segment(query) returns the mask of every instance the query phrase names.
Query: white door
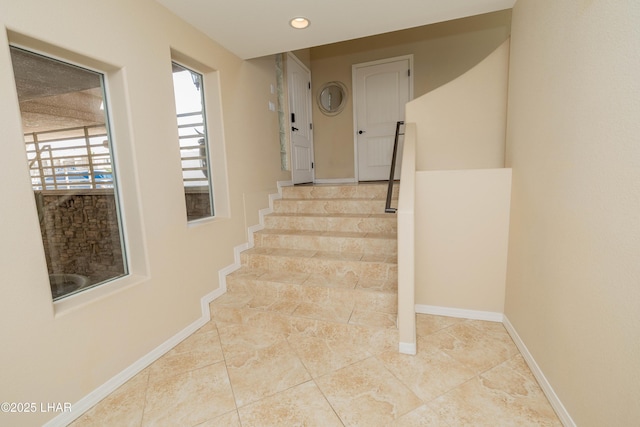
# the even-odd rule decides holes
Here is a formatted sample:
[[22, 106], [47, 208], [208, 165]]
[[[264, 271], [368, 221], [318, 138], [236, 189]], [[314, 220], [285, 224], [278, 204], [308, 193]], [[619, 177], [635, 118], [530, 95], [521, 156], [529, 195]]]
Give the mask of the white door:
[[[412, 56], [407, 56], [369, 63], [353, 65], [354, 93], [354, 117], [356, 164], [358, 181], [388, 180], [389, 176], [397, 121], [404, 121], [405, 105], [412, 97], [412, 84], [411, 80]], [[400, 138], [394, 179], [399, 179], [403, 137]]]
[[294, 184], [314, 182], [313, 162], [313, 146], [311, 90], [310, 84], [311, 80], [310, 71], [294, 56], [288, 53], [287, 62], [287, 76], [289, 100], [291, 147], [292, 180]]

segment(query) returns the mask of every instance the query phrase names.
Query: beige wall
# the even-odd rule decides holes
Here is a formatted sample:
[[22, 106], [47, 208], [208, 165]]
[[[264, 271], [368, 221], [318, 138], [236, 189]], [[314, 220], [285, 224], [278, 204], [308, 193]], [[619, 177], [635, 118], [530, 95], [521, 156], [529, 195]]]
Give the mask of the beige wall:
[[592, 0], [558, 1], [519, 0], [513, 9], [506, 164], [514, 170], [506, 302], [506, 314], [577, 425], [582, 426], [631, 426], [640, 424], [640, 155], [640, 4], [635, 0]]
[[511, 181], [511, 170], [502, 168], [504, 164], [509, 51], [509, 42], [505, 41], [496, 50], [467, 72], [450, 82], [407, 103], [406, 122], [416, 124], [416, 163], [415, 250], [415, 304], [494, 313], [504, 313], [506, 263]]
[[406, 121], [420, 123], [416, 165], [417, 170], [435, 170], [500, 168], [504, 166], [509, 52], [509, 41], [505, 42], [481, 62], [461, 76], [450, 82], [409, 103], [406, 110]]
[[298, 50], [291, 52], [309, 69], [311, 69], [311, 49], [300, 49], [302, 50]]
[[[314, 122], [314, 146], [316, 166], [316, 177], [325, 179], [354, 178], [354, 149], [352, 91], [352, 65], [365, 62], [410, 54], [414, 54], [414, 98], [424, 94], [456, 78], [478, 63], [509, 37], [511, 12], [507, 10], [361, 39], [311, 48], [311, 65], [314, 102], [313, 116]], [[315, 100], [320, 87], [328, 81], [341, 81], [347, 86], [349, 94], [348, 102], [343, 112], [338, 115], [330, 117], [323, 115], [317, 107]]]
[[[0, 31], [0, 120], [2, 155], [0, 159], [0, 213], [2, 232], [0, 247], [1, 292], [0, 305], [2, 351], [0, 355], [0, 393], [4, 402], [76, 402], [200, 317], [200, 298], [218, 287], [217, 271], [233, 262], [233, 247], [246, 241], [245, 225], [255, 223], [256, 207], [267, 207], [267, 193], [275, 191], [276, 181], [290, 177], [280, 171], [277, 114], [268, 110], [268, 101], [277, 102], [269, 87], [275, 84], [275, 64], [272, 57], [243, 62], [150, 0], [116, 0], [107, 2], [22, 0], [0, 0], [0, 26], [11, 29], [10, 40], [36, 43], [18, 35], [27, 35], [55, 46], [39, 46], [68, 58], [71, 51], [94, 59], [92, 63], [108, 71], [115, 145], [118, 157], [132, 276], [87, 292], [59, 307], [52, 304], [37, 215], [26, 163], [20, 116], [10, 62], [7, 32]], [[212, 129], [215, 139], [225, 144], [213, 151], [221, 161], [215, 173], [228, 176], [228, 188], [216, 188], [220, 208], [228, 201], [228, 209], [222, 209], [223, 217], [187, 226], [181, 177], [170, 63], [170, 47], [195, 60], [204, 67], [209, 117], [223, 109], [224, 128]], [[15, 414], [0, 414], [0, 425], [41, 425], [56, 413]], [[222, 104], [215, 105], [215, 79], [220, 78]], [[248, 218], [244, 206], [253, 214]]]
[[483, 169], [482, 170], [426, 171], [416, 173], [415, 238], [415, 304], [469, 310], [503, 314], [504, 307], [511, 186], [511, 169]]

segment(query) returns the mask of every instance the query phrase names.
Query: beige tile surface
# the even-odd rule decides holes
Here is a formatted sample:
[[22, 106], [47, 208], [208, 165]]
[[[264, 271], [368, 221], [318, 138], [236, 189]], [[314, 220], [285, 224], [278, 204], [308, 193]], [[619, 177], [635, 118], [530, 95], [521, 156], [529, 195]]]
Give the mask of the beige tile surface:
[[[163, 357], [137, 375], [75, 421], [72, 427], [103, 426], [187, 425], [200, 427], [269, 425], [346, 426], [540, 426], [561, 426], [560, 422], [519, 353], [512, 353], [510, 339], [501, 324], [423, 315], [417, 315], [418, 354], [414, 356], [400, 355], [391, 330], [376, 330], [343, 324], [325, 323], [274, 314], [264, 313], [257, 327], [242, 323], [210, 322]], [[173, 358], [197, 353], [206, 362], [167, 363]], [[223, 355], [223, 361], [208, 363], [216, 353], [215, 338]], [[466, 348], [477, 360], [463, 353]]]
[[390, 424], [390, 427], [448, 427], [449, 425], [441, 416], [426, 405], [423, 405], [418, 408], [400, 417]]
[[382, 426], [387, 425], [399, 417], [421, 405], [422, 401], [410, 390], [389, 372], [380, 361], [372, 357], [316, 379], [316, 382], [344, 424], [350, 426]]
[[223, 323], [219, 325], [219, 333], [221, 345], [224, 356], [228, 360], [236, 356], [262, 349], [267, 348], [285, 339], [284, 335], [280, 333], [272, 331], [268, 331], [242, 324], [231, 323], [227, 324]]
[[241, 408], [239, 410], [240, 417], [243, 427], [270, 427], [293, 426], [307, 426], [338, 427], [343, 425], [323, 395], [313, 381], [308, 381], [277, 394]]
[[311, 375], [315, 378], [334, 371], [364, 359], [368, 358], [372, 355], [362, 346], [355, 344], [349, 340], [339, 339], [309, 337], [302, 335], [296, 335], [287, 339], [300, 358], [302, 362]]
[[396, 328], [396, 314], [371, 311], [368, 310], [354, 309], [349, 320], [350, 324], [381, 328]]
[[197, 425], [196, 427], [241, 427], [240, 420], [238, 414], [236, 410], [234, 410], [210, 420], [206, 421], [203, 423]]
[[234, 398], [224, 362], [220, 362], [209, 366], [173, 376], [161, 378], [154, 382], [150, 377], [147, 391], [142, 426], [173, 425], [188, 425], [193, 426], [236, 409]]
[[149, 368], [150, 381], [157, 381], [161, 379], [197, 369], [224, 360], [217, 329], [211, 330], [207, 328], [198, 331], [186, 339], [164, 355], [153, 364]]
[[465, 322], [465, 319], [433, 315], [416, 315], [416, 332], [418, 336], [426, 336], [452, 325], [459, 323]]
[[380, 312], [393, 314], [397, 314], [398, 303], [397, 294], [396, 292], [370, 292], [362, 290], [357, 291], [356, 305], [356, 309]]
[[296, 354], [285, 341], [280, 341], [272, 346], [246, 353], [227, 359], [227, 368], [238, 408], [294, 386], [311, 379], [311, 377]]
[[398, 287], [397, 279], [394, 278], [390, 279], [383, 279], [361, 278], [358, 282], [357, 287], [358, 289], [371, 290], [385, 292], [397, 292], [397, 285]]
[[[453, 426], [469, 425], [482, 426], [562, 426], [545, 398], [541, 403], [536, 396], [523, 396], [510, 394], [511, 384], [503, 388], [497, 387], [484, 377], [476, 377], [459, 387], [442, 396], [431, 403], [434, 410], [449, 424]], [[509, 378], [510, 381], [521, 382], [520, 378]]]
[[483, 372], [507, 360], [519, 352], [504, 328], [500, 325], [502, 332], [497, 332], [493, 330], [489, 333], [483, 333], [481, 324], [489, 322], [472, 321], [470, 320], [465, 322], [456, 324], [442, 330], [446, 335], [442, 336], [443, 351], [458, 361], [471, 368], [477, 373]]
[[100, 427], [108, 425], [114, 425], [126, 427], [132, 427], [141, 425], [144, 410], [149, 371], [145, 369], [116, 390], [98, 404], [85, 413], [69, 426], [73, 427]]
[[354, 289], [358, 282], [357, 277], [353, 276], [340, 277], [332, 276], [326, 276], [318, 274], [311, 274], [308, 278], [302, 285], [309, 286], [318, 286], [350, 289]]
[[299, 186], [283, 188], [283, 199], [274, 201], [275, 214], [265, 216], [265, 228], [254, 235], [255, 247], [240, 253], [242, 267], [227, 277], [227, 293], [209, 304], [212, 320], [77, 419], [71, 426], [167, 426], [208, 427], [293, 426], [440, 427], [477, 426], [557, 426], [561, 424], [504, 327], [498, 323], [417, 314], [417, 355], [410, 356], [398, 354], [398, 332], [395, 326], [397, 307], [397, 221], [395, 215], [382, 214], [386, 185], [356, 184], [343, 186]]
[[301, 317], [325, 321], [334, 322], [347, 323], [351, 315], [353, 308], [353, 302], [340, 301], [338, 304], [323, 304], [302, 302], [297, 307], [293, 314]]
[[476, 375], [473, 371], [440, 350], [435, 349], [431, 351], [421, 351], [415, 356], [401, 354], [396, 351], [386, 352], [378, 356], [386, 368], [405, 384], [422, 400], [427, 402], [462, 384]]

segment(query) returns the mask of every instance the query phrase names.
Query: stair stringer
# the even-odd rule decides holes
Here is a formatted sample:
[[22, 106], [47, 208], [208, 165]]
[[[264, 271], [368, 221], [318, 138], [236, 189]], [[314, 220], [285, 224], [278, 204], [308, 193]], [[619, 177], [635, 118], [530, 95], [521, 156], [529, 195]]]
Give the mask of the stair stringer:
[[234, 247], [234, 262], [218, 271], [219, 284], [219, 288], [204, 296], [201, 300], [201, 304], [203, 316], [210, 320], [210, 309], [209, 304], [217, 298], [226, 293], [227, 289], [226, 277], [241, 267], [241, 253], [249, 249], [254, 247], [254, 233], [265, 228], [264, 221], [265, 216], [273, 212], [273, 207], [274, 201], [282, 198], [282, 188], [293, 185], [293, 181], [278, 181], [277, 184], [278, 193], [269, 194], [269, 207], [259, 210], [259, 224], [252, 225], [247, 228], [247, 242]]

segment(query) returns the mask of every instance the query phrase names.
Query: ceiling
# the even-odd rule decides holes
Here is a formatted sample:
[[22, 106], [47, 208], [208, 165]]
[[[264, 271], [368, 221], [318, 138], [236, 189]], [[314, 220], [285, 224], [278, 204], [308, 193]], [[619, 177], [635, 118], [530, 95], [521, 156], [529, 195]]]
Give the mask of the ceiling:
[[47, 97], [76, 92], [97, 88], [101, 88], [101, 80], [98, 74], [87, 70], [41, 56], [15, 47], [10, 47], [11, 57], [15, 78], [18, 98], [21, 103], [27, 101]]
[[102, 86], [102, 80], [97, 73], [22, 50], [11, 46], [11, 57], [22, 118], [23, 129], [24, 133], [48, 131], [79, 126], [97, 125], [105, 123], [105, 113], [101, 106], [103, 101]]
[[[243, 59], [247, 59], [395, 31], [475, 15], [511, 8], [517, 0], [323, 0], [155, 0]], [[289, 19], [303, 15], [312, 23], [306, 30], [296, 30], [289, 25]]]

